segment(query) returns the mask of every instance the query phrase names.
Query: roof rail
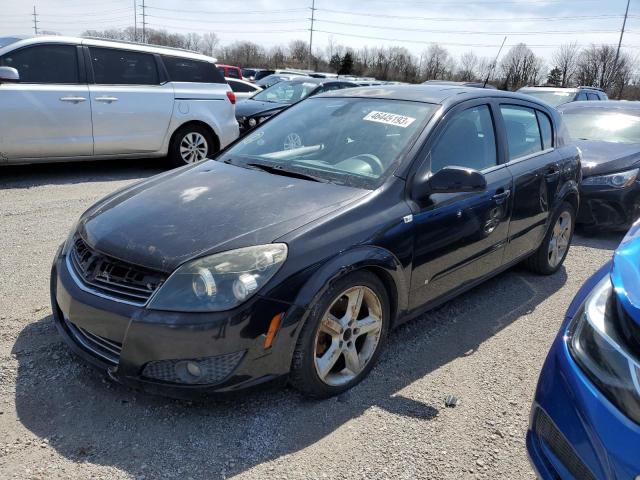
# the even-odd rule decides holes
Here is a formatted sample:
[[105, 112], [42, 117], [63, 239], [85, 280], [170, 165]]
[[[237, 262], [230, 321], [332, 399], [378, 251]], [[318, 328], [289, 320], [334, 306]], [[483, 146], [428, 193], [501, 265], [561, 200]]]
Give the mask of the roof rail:
[[195, 53], [197, 54], [204, 55], [202, 53], [197, 51], [183, 48], [166, 46], [162, 45], [154, 44], [132, 41], [91, 36], [83, 36], [79, 38], [85, 39], [105, 41], [133, 45], [158, 48], [180, 51], [183, 52]]
[[604, 92], [604, 89], [603, 89], [599, 87], [589, 86], [585, 86], [584, 85], [577, 87], [580, 88], [591, 89], [599, 91]]

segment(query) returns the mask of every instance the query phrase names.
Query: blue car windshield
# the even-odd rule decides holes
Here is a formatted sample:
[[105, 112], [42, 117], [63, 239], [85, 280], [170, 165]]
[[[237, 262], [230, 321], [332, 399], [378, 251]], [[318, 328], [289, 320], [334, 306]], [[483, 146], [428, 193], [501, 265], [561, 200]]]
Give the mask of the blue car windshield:
[[306, 100], [288, 109], [259, 127], [228, 150], [218, 159], [247, 167], [257, 163], [285, 171], [298, 171], [330, 182], [374, 189], [389, 175], [433, 114], [438, 105], [418, 102], [370, 98], [319, 97]]

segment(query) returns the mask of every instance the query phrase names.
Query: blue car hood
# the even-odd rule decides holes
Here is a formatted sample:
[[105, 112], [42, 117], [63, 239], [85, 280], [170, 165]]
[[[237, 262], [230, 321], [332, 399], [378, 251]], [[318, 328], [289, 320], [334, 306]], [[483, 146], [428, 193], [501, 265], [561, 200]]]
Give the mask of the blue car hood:
[[611, 280], [617, 296], [619, 300], [629, 316], [640, 326], [640, 221], [637, 221], [631, 228], [614, 254], [611, 275]]

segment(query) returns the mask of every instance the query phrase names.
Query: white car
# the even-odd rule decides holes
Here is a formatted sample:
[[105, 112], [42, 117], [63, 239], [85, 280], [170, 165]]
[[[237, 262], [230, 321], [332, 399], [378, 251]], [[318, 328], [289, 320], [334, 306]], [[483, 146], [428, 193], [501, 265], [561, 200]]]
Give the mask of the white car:
[[258, 92], [262, 91], [262, 88], [254, 84], [247, 81], [226, 77], [225, 79], [230, 86], [235, 95], [238, 100], [241, 100], [252, 97], [254, 95]]
[[0, 164], [143, 157], [168, 157], [174, 165], [184, 165], [202, 160], [229, 144], [238, 137], [239, 131], [235, 116], [235, 95], [216, 68], [214, 58], [182, 50], [123, 42], [56, 36], [18, 37], [0, 39]]

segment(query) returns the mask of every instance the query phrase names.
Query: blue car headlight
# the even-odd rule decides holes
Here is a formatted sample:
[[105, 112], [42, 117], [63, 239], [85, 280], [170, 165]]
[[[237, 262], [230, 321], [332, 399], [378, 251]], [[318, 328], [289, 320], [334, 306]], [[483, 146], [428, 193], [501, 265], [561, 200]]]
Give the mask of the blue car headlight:
[[160, 310], [188, 312], [208, 312], [229, 310], [239, 305], [255, 295], [280, 268], [286, 259], [288, 250], [285, 243], [270, 244], [243, 248], [220, 253], [190, 261], [177, 269], [156, 292], [150, 301], [148, 308]]
[[640, 364], [629, 351], [628, 345], [621, 333], [618, 315], [618, 303], [608, 274], [589, 294], [583, 305], [574, 318], [567, 337], [568, 346], [573, 357], [588, 377], [609, 400], [631, 419], [640, 424]]
[[630, 170], [607, 175], [592, 176], [584, 178], [582, 182], [583, 185], [602, 186], [606, 186], [616, 188], [625, 188], [633, 184], [636, 180], [638, 176], [639, 170], [638, 168]]

